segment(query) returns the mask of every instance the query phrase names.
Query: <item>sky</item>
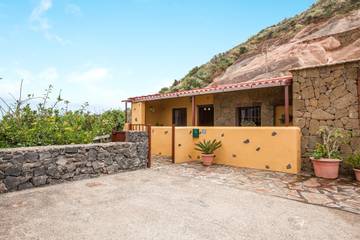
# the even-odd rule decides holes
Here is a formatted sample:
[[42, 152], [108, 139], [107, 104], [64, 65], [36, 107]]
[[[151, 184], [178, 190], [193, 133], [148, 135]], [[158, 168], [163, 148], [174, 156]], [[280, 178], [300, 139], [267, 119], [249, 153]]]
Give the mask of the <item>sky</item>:
[[9, 93], [17, 96], [20, 82], [24, 80], [24, 93], [34, 93], [39, 96], [51, 83], [54, 87], [54, 95], [61, 90], [63, 98], [68, 99], [74, 108], [88, 101], [92, 111], [99, 112], [112, 108], [123, 108], [121, 101], [129, 97], [155, 93], [163, 87], [168, 86], [176, 79], [182, 78], [189, 70], [210, 60], [212, 56], [225, 51], [244, 41], [264, 28], [303, 11], [313, 4], [316, 0], [253, 0], [249, 1], [229, 0], [75, 0], [0, 0], [0, 96], [9, 100]]

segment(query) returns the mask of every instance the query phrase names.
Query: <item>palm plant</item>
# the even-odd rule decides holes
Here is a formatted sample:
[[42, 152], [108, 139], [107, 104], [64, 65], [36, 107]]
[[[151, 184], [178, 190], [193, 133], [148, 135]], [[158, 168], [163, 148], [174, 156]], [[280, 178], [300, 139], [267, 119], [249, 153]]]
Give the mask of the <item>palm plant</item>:
[[204, 139], [203, 141], [195, 144], [195, 150], [202, 152], [204, 154], [213, 154], [215, 150], [216, 150], [222, 146], [222, 145], [221, 141], [217, 141], [216, 139], [212, 140], [206, 140]]

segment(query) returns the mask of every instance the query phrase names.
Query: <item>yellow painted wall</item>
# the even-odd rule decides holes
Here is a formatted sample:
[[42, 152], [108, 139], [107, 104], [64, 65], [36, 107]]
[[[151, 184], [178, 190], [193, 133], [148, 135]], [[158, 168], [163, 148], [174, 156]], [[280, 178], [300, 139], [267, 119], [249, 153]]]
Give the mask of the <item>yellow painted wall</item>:
[[145, 103], [143, 102], [134, 102], [136, 103], [132, 103], [131, 110], [131, 123], [134, 124], [144, 124], [145, 122]]
[[[175, 108], [187, 108], [187, 124], [189, 127], [192, 123], [192, 114], [191, 97], [180, 97], [182, 98], [165, 99], [163, 100], [149, 101], [145, 103], [146, 124], [150, 124], [156, 126], [172, 126], [172, 110]], [[195, 101], [196, 109], [195, 108], [196, 116], [196, 123], [197, 121], [197, 117], [198, 111], [197, 106], [202, 105], [213, 104], [213, 95], [201, 95], [195, 97]]]
[[[280, 121], [282, 120], [280, 120], [283, 114], [284, 116], [285, 112], [285, 107], [283, 106], [276, 106], [275, 109], [275, 116], [274, 123], [275, 121], [275, 126], [285, 126], [285, 124]], [[292, 106], [289, 106], [289, 112], [290, 116], [292, 116]], [[292, 120], [290, 117], [290, 123], [289, 123], [291, 127], [293, 124]]]
[[275, 171], [290, 173], [297, 173], [301, 170], [300, 147], [300, 129], [296, 127], [203, 127], [199, 127], [201, 133], [204, 129], [206, 134], [200, 134], [200, 139], [192, 139], [192, 127], [176, 127], [175, 138], [175, 163], [181, 163], [196, 160], [200, 160], [201, 153], [194, 150], [194, 144], [200, 140], [206, 139], [209, 140], [216, 139], [222, 141], [222, 147], [215, 152], [216, 156], [215, 163], [233, 166]]
[[172, 153], [172, 127], [151, 127], [151, 151], [152, 155], [159, 155], [171, 157]]

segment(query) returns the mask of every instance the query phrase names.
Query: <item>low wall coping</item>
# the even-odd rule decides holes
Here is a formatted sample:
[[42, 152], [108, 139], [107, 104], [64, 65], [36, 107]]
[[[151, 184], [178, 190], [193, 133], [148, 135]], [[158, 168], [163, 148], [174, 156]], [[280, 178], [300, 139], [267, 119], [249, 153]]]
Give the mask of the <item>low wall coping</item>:
[[83, 148], [102, 147], [106, 147], [122, 145], [132, 145], [137, 143], [131, 142], [111, 142], [109, 143], [98, 143], [82, 144], [78, 144], [58, 145], [38, 146], [25, 147], [9, 148], [4, 148], [0, 149], [0, 153], [22, 152], [25, 151], [34, 151], [45, 150], [43, 151], [56, 149], [73, 148]]

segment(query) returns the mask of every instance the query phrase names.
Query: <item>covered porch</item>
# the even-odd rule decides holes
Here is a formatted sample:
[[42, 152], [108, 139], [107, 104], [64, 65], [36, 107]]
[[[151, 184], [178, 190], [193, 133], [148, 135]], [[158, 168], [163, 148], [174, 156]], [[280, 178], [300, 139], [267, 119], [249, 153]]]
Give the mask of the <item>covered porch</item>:
[[131, 102], [131, 117], [126, 119], [127, 123], [134, 124], [145, 124], [155, 126], [263, 126], [292, 126], [292, 76], [275, 78], [225, 85], [172, 93], [158, 94], [136, 97], [125, 100], [125, 108], [128, 109], [128, 103]]

